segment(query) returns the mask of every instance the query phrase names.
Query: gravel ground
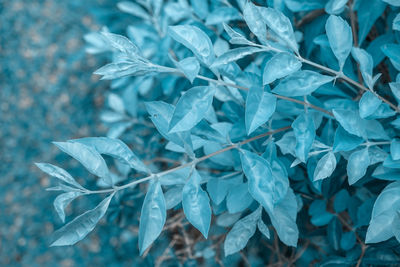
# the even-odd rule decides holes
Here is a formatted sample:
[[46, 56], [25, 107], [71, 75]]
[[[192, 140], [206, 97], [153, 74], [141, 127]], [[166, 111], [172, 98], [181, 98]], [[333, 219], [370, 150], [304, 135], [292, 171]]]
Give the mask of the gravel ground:
[[[62, 225], [53, 209], [52, 202], [57, 195], [44, 189], [56, 183], [44, 175], [32, 164], [36, 162], [49, 162], [61, 165], [75, 175], [86, 175], [79, 165], [51, 145], [51, 141], [68, 139], [86, 136], [97, 136], [104, 135], [106, 129], [98, 122], [99, 113], [103, 105], [103, 96], [108, 83], [98, 81], [91, 73], [102, 64], [101, 60], [85, 54], [82, 36], [89, 31], [100, 29], [99, 21], [107, 1], [84, 0], [0, 0], [0, 170], [0, 266], [112, 266], [129, 265], [129, 249], [124, 249], [123, 239], [128, 233], [114, 226], [101, 224], [89, 237], [75, 246], [64, 248], [49, 248], [51, 233]], [[76, 216], [91, 204], [95, 204], [99, 200], [94, 198], [90, 204], [87, 200], [82, 200], [68, 209], [67, 214]], [[68, 215], [67, 221], [73, 217]]]

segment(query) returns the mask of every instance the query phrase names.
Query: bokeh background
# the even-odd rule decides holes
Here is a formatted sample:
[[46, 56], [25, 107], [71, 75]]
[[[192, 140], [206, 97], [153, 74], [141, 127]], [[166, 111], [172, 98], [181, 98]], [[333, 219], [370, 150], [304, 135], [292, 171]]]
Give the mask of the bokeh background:
[[[103, 24], [117, 31], [119, 26], [116, 22], [123, 24], [122, 14], [115, 9], [116, 2], [111, 0], [0, 0], [0, 204], [0, 266], [131, 266], [131, 252], [138, 247], [130, 237], [132, 231], [101, 223], [86, 239], [72, 247], [55, 248], [49, 247], [52, 232], [62, 225], [55, 212], [52, 203], [57, 193], [45, 191], [46, 187], [52, 186], [56, 183], [34, 166], [34, 162], [48, 162], [62, 166], [84, 183], [85, 173], [77, 163], [58, 151], [50, 142], [88, 136], [103, 136], [106, 130], [99, 121], [99, 115], [104, 101], [103, 97], [108, 84], [91, 73], [105, 62], [105, 57], [88, 55], [85, 51], [84, 34], [100, 29]], [[79, 200], [67, 209], [67, 221], [84, 211], [90, 205], [96, 205], [98, 199]]]

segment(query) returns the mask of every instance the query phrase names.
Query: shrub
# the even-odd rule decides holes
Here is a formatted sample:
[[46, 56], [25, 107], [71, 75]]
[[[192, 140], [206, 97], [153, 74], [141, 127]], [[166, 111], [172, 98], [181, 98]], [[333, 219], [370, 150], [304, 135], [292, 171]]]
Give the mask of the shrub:
[[152, 265], [236, 265], [245, 264], [254, 266], [268, 264], [305, 266], [311, 264], [351, 266], [399, 264], [400, 218], [400, 162], [399, 117], [400, 89], [399, 0], [314, 0], [256, 1], [234, 0], [206, 1], [201, 0], [181, 1], [142, 1], [118, 3], [119, 9], [132, 15], [132, 24], [127, 27], [127, 37], [110, 32], [107, 28], [85, 36], [90, 53], [111, 52], [113, 61], [94, 72], [107, 80], [113, 80], [102, 120], [109, 126], [108, 137], [91, 137], [54, 143], [57, 147], [77, 160], [91, 173], [98, 177], [98, 189], [86, 189], [63, 169], [50, 164], [37, 164], [40, 169], [62, 182], [51, 190], [62, 191], [53, 204], [61, 219], [65, 220], [64, 208], [77, 197], [98, 194], [104, 198], [96, 207], [75, 218], [55, 233], [53, 246], [72, 245], [84, 238], [104, 215], [110, 205], [109, 219], [121, 216], [128, 199], [134, 203], [128, 207], [131, 225], [139, 224], [137, 260]]

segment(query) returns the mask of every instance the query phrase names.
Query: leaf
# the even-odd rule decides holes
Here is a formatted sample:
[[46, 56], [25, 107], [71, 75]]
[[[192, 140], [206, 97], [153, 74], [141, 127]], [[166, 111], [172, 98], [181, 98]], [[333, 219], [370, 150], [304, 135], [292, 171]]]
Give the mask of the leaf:
[[272, 172], [271, 167], [268, 161], [254, 153], [246, 150], [240, 149], [240, 155], [242, 166], [243, 171], [246, 176], [248, 180], [248, 188], [250, 193], [254, 199], [258, 202], [268, 211], [273, 211], [275, 204], [279, 202], [285, 195], [289, 184], [284, 181], [280, 180], [273, 176]]
[[103, 179], [106, 184], [111, 185], [112, 182], [108, 168], [106, 163], [100, 154], [95, 149], [83, 144], [75, 142], [53, 142], [59, 149], [68, 154], [75, 159], [81, 163], [88, 171], [97, 176]]
[[292, 11], [292, 12], [307, 11], [323, 8], [324, 6], [325, 1], [317, 0], [309, 0], [305, 1], [301, 0], [285, 0], [284, 2], [288, 9]]
[[231, 39], [228, 41], [232, 44], [247, 45], [251, 45], [252, 43], [248, 40], [241, 34], [234, 30], [228, 25], [224, 23], [223, 22], [223, 26], [225, 30]]
[[333, 152], [329, 152], [323, 156], [318, 162], [316, 168], [314, 172], [314, 178], [313, 180], [315, 181], [327, 178], [331, 176], [334, 171], [336, 167], [336, 158]]
[[342, 212], [346, 210], [349, 204], [350, 196], [347, 190], [345, 189], [341, 189], [336, 195], [334, 200], [334, 204], [333, 206], [336, 213], [338, 213]]
[[262, 87], [256, 87], [251, 87], [248, 93], [246, 101], [245, 118], [246, 131], [248, 135], [249, 135], [260, 126], [269, 120], [275, 111], [276, 105], [276, 96], [273, 95], [264, 91]]
[[35, 163], [36, 166], [44, 172], [51, 176], [76, 187], [80, 189], [85, 190], [85, 188], [80, 185], [68, 172], [61, 168], [57, 166], [47, 163]]
[[296, 197], [291, 188], [288, 188], [287, 192], [284, 198], [277, 204], [272, 212], [267, 211], [270, 217], [272, 224], [277, 232], [279, 237], [282, 242], [288, 246], [296, 247], [299, 235], [298, 227], [296, 223], [297, 211], [297, 204]]
[[243, 16], [246, 23], [250, 30], [258, 39], [264, 45], [267, 41], [267, 36], [266, 25], [260, 12], [258, 8], [250, 1], [247, 1], [245, 5], [243, 12]]
[[114, 194], [112, 194], [101, 202], [93, 209], [85, 212], [77, 217], [72, 221], [61, 228], [54, 233], [55, 241], [49, 246], [63, 246], [72, 245], [83, 239], [87, 234], [91, 232], [102, 217], [103, 217], [107, 210], [110, 202]]
[[273, 82], [277, 79], [279, 79], [289, 75], [301, 69], [302, 63], [292, 54], [285, 52], [275, 54], [266, 64], [263, 73], [263, 85], [269, 84]]
[[291, 23], [289, 19], [283, 13], [276, 9], [270, 8], [259, 8], [262, 18], [270, 29], [280, 38], [296, 53], [298, 53], [298, 47]]
[[352, 32], [351, 28], [348, 23], [338, 16], [330, 15], [326, 23], [326, 33], [332, 50], [339, 62], [340, 71], [342, 71], [344, 64], [352, 49], [353, 41]]
[[251, 205], [253, 201], [253, 199], [249, 192], [249, 187], [247, 183], [243, 183], [232, 187], [229, 191], [226, 198], [226, 205], [228, 210], [230, 214], [241, 212], [243, 211]]
[[265, 237], [269, 239], [270, 237], [270, 233], [268, 228], [262, 220], [261, 217], [258, 221], [257, 225], [259, 230]]
[[398, 139], [393, 139], [391, 142], [390, 146], [390, 150], [391, 156], [393, 160], [400, 160], [400, 140]]
[[333, 149], [334, 152], [345, 151], [349, 151], [354, 149], [364, 142], [363, 138], [361, 138], [355, 135], [351, 134], [345, 130], [344, 130], [342, 126], [339, 125], [335, 133]]
[[349, 133], [360, 137], [364, 137], [366, 134], [365, 124], [363, 120], [359, 115], [358, 111], [339, 109], [333, 109], [333, 113], [335, 117], [343, 128]]
[[160, 182], [158, 180], [150, 183], [149, 188], [146, 194], [141, 211], [139, 230], [139, 243], [140, 255], [142, 255], [145, 251], [154, 241], [161, 233], [165, 223], [166, 219], [166, 205]]
[[187, 131], [191, 129], [204, 118], [209, 108], [211, 107], [215, 91], [215, 87], [205, 86], [197, 86], [199, 87], [194, 87], [186, 91], [181, 97], [176, 105], [173, 115], [169, 124], [169, 133], [179, 132], [183, 131]]
[[[167, 191], [166, 190], [165, 197], [164, 196], [165, 200], [166, 210], [171, 209], [177, 206], [182, 200], [182, 192], [183, 186], [177, 186], [173, 187]], [[163, 181], [164, 179], [166, 177], [163, 177]]]
[[367, 91], [362, 96], [359, 102], [359, 110], [360, 116], [361, 118], [365, 118], [373, 114], [378, 108], [381, 104], [383, 102], [372, 93], [373, 92]]
[[347, 168], [347, 172], [350, 185], [354, 184], [366, 174], [367, 169], [370, 164], [370, 160], [368, 151], [368, 147], [358, 151], [353, 152], [350, 156], [348, 160]]
[[374, 80], [372, 76], [373, 74], [373, 67], [374, 65], [372, 56], [364, 50], [360, 48], [353, 47], [351, 52], [353, 57], [359, 64], [361, 73], [364, 80], [364, 81], [368, 87], [368, 88], [372, 90], [374, 85]]
[[359, 41], [358, 45], [361, 46], [361, 45], [367, 36], [375, 22], [382, 14], [386, 8], [386, 4], [381, 1], [383, 0], [361, 0], [358, 5], [357, 12], [358, 21], [359, 27], [358, 35], [359, 37]]
[[261, 48], [255, 47], [241, 47], [239, 48], [231, 49], [217, 58], [214, 62], [211, 67], [216, 67], [227, 64], [234, 61], [238, 60], [246, 56], [256, 53], [261, 52], [266, 50]]
[[169, 26], [168, 31], [169, 35], [176, 41], [182, 44], [192, 51], [199, 60], [203, 62], [205, 65], [210, 66], [213, 62], [215, 58], [213, 46], [209, 37], [199, 28], [195, 26], [187, 25], [179, 25], [175, 26]]
[[343, 250], [347, 251], [353, 248], [356, 243], [356, 237], [354, 232], [352, 231], [348, 232], [343, 233], [340, 242], [340, 246]]
[[296, 139], [296, 144], [295, 151], [296, 155], [302, 162], [306, 162], [307, 158], [308, 158], [308, 154], [311, 148], [315, 138], [315, 128], [313, 119], [310, 114], [301, 113], [292, 124], [292, 126]]
[[137, 60], [133, 61], [124, 61], [113, 63], [108, 64], [100, 68], [94, 72], [94, 74], [104, 76], [100, 79], [110, 80], [127, 76], [142, 76], [147, 74], [161, 72], [165, 72], [165, 70], [155, 65], [151, 65], [147, 62]]
[[128, 164], [132, 168], [140, 172], [149, 173], [149, 169], [144, 164], [130, 149], [125, 143], [120, 140], [106, 137], [89, 137], [85, 138], [69, 140], [69, 142], [75, 142], [80, 143], [93, 148], [99, 153], [111, 156], [121, 161], [122, 162]]
[[398, 0], [381, 0], [384, 2], [389, 4], [393, 6], [399, 7], [400, 5], [400, 1]]
[[330, 76], [322, 75], [313, 71], [305, 70], [303, 71], [298, 71], [288, 76], [284, 79], [274, 88], [273, 92], [280, 95], [287, 96], [300, 96], [309, 95], [321, 86], [326, 83], [331, 82], [334, 78]]
[[372, 212], [371, 219], [367, 232], [366, 239], [366, 243], [376, 243], [384, 241], [392, 237], [393, 233], [392, 229], [393, 229], [392, 223], [396, 215], [396, 211], [400, 210], [400, 182], [398, 181], [392, 183], [385, 187], [379, 195], [374, 204]]
[[185, 185], [182, 192], [182, 203], [184, 212], [186, 217], [191, 224], [201, 232], [203, 236], [207, 239], [208, 233], [210, 227], [211, 217], [211, 208], [209, 202], [209, 198], [207, 194], [201, 187], [201, 178], [197, 171], [194, 169], [191, 176], [189, 180]]
[[215, 9], [208, 15], [206, 20], [205, 25], [216, 25], [233, 20], [240, 20], [241, 16], [237, 9], [233, 7], [220, 7]]
[[394, 20], [393, 19], [393, 23], [392, 26], [393, 30], [400, 31], [400, 13], [398, 14], [397, 14]]
[[254, 234], [256, 230], [258, 220], [260, 219], [262, 209], [258, 208], [257, 210], [247, 216], [236, 222], [232, 229], [228, 233], [224, 242], [224, 247], [225, 257], [238, 252], [243, 249], [247, 245], [248, 241]]
[[60, 218], [63, 223], [65, 222], [65, 213], [64, 211], [67, 206], [76, 198], [81, 195], [83, 194], [79, 192], [67, 192], [57, 196], [54, 202], [54, 206], [56, 211]]
[[328, 14], [337, 15], [341, 13], [342, 13], [345, 8], [348, 1], [349, 0], [330, 0], [326, 3], [325, 8], [325, 10]]
[[122, 11], [130, 14], [143, 19], [148, 20], [150, 21], [151, 19], [147, 12], [139, 5], [135, 3], [126, 1], [122, 1], [117, 4], [117, 7]]
[[140, 51], [138, 47], [134, 44], [127, 38], [124, 36], [107, 32], [101, 32], [101, 33], [109, 43], [112, 47], [127, 55], [132, 58], [136, 58], [140, 55]]
[[197, 59], [193, 57], [189, 57], [182, 60], [177, 63], [178, 68], [179, 68], [189, 80], [192, 83], [197, 76], [199, 72], [200, 68], [200, 65]]
[[386, 44], [381, 47], [382, 52], [389, 58], [394, 67], [398, 70], [400, 70], [400, 44]]

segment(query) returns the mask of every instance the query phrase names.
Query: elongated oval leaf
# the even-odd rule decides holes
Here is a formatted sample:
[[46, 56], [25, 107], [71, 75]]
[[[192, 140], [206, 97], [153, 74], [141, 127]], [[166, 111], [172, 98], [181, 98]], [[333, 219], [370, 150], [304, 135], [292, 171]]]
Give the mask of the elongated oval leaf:
[[201, 187], [201, 177], [196, 170], [193, 170], [192, 174], [189, 180], [185, 185], [182, 192], [182, 203], [184, 212], [186, 217], [190, 223], [200, 231], [205, 238], [207, 238], [211, 220], [211, 208], [209, 202], [209, 198], [207, 194]]
[[337, 16], [331, 15], [328, 19], [325, 27], [327, 36], [332, 50], [337, 59], [338, 59], [339, 63], [340, 70], [342, 70], [346, 60], [352, 50], [353, 42], [352, 32], [351, 28], [346, 21], [344, 21], [341, 17]]
[[126, 163], [132, 168], [140, 172], [147, 173], [149, 172], [148, 168], [144, 164], [130, 149], [125, 143], [120, 140], [106, 137], [86, 137], [88, 138], [74, 139], [69, 141], [73, 142], [77, 142], [94, 148], [97, 152], [114, 157], [122, 162]]
[[83, 194], [79, 192], [68, 192], [58, 195], [54, 202], [54, 207], [62, 222], [64, 223], [65, 221], [65, 213], [64, 211], [67, 206], [76, 198], [81, 195]]
[[75, 142], [53, 142], [58, 148], [80, 162], [88, 171], [101, 178], [102, 178], [105, 183], [111, 185], [112, 181], [110, 177], [110, 174], [106, 163], [100, 154], [95, 149], [83, 144]]
[[200, 65], [197, 59], [193, 57], [189, 57], [182, 60], [177, 63], [178, 68], [180, 69], [189, 80], [192, 83], [197, 76], [199, 72], [200, 68]]
[[63, 246], [72, 245], [81, 240], [89, 233], [91, 232], [102, 217], [103, 217], [107, 210], [110, 202], [114, 194], [112, 194], [101, 202], [93, 209], [85, 212], [77, 217], [72, 221], [61, 228], [54, 233], [55, 241], [50, 246]]
[[334, 154], [335, 153], [329, 152], [321, 158], [318, 162], [316, 168], [314, 172], [314, 181], [324, 179], [331, 176], [336, 167], [336, 158]]
[[374, 84], [372, 74], [373, 76], [373, 68], [374, 64], [372, 56], [367, 52], [364, 50], [360, 48], [353, 47], [351, 51], [353, 57], [359, 64], [361, 73], [364, 80], [364, 81], [368, 87], [368, 88], [372, 89]]
[[309, 95], [321, 86], [333, 80], [334, 78], [330, 76], [322, 75], [318, 73], [313, 71], [306, 70], [304, 71], [298, 71], [292, 74], [284, 79], [274, 88], [273, 92], [280, 95], [287, 96], [300, 96]]
[[350, 185], [354, 184], [366, 174], [367, 169], [370, 164], [370, 159], [368, 151], [368, 148], [364, 148], [364, 149], [354, 152], [349, 156], [347, 167], [347, 171], [349, 182]]
[[258, 202], [268, 211], [273, 211], [275, 204], [279, 202], [285, 195], [289, 184], [285, 181], [277, 178], [273, 176], [272, 172], [271, 167], [268, 161], [262, 157], [252, 152], [245, 150], [240, 150], [240, 155], [242, 166], [243, 171], [248, 179], [248, 185], [249, 191], [253, 198]]
[[311, 148], [315, 138], [315, 127], [313, 119], [311, 115], [303, 113], [298, 116], [294, 122], [293, 121], [292, 126], [296, 139], [296, 144], [295, 151], [296, 155], [301, 162], [306, 162], [307, 158], [308, 158], [308, 154]]
[[68, 172], [61, 168], [57, 166], [47, 163], [35, 163], [36, 166], [44, 172], [51, 176], [76, 187], [80, 189], [84, 189]]
[[215, 87], [205, 86], [197, 86], [199, 87], [194, 87], [185, 92], [176, 105], [173, 115], [169, 124], [169, 133], [179, 132], [183, 131], [187, 131], [191, 129], [205, 117], [207, 112], [212, 104], [213, 98], [215, 91]]
[[224, 247], [225, 257], [232, 254], [238, 252], [244, 248], [248, 242], [248, 241], [254, 234], [256, 230], [257, 224], [260, 218], [262, 209], [258, 208], [257, 210], [245, 217], [236, 222], [233, 227], [228, 233], [224, 242]]
[[286, 52], [282, 52], [275, 55], [266, 63], [263, 74], [263, 85], [269, 84], [278, 79], [282, 78], [291, 74], [301, 69], [302, 64], [294, 55]]
[[166, 219], [166, 205], [160, 182], [156, 180], [155, 182], [151, 182], [142, 206], [139, 229], [139, 243], [140, 255], [142, 255], [145, 251], [154, 241], [161, 233], [165, 223]]
[[168, 30], [169, 34], [175, 41], [179, 42], [185, 46], [193, 52], [202, 62], [208, 66], [212, 64], [215, 58], [213, 47], [210, 38], [202, 30], [195, 26], [187, 25], [179, 25], [177, 26], [169, 26]]
[[361, 118], [365, 118], [373, 114], [378, 108], [381, 104], [383, 102], [372, 93], [373, 92], [368, 91], [366, 92], [365, 92], [359, 102], [359, 110], [360, 116]]
[[214, 62], [212, 66], [212, 67], [216, 67], [222, 65], [235, 61], [249, 55], [260, 52], [264, 51], [264, 49], [256, 47], [242, 47], [240, 48], [236, 48], [228, 51], [217, 58]]
[[267, 41], [267, 36], [266, 25], [264, 21], [257, 6], [254, 5], [251, 1], [247, 1], [244, 8], [243, 12], [243, 16], [246, 23], [250, 30], [258, 39], [261, 43], [265, 44]]

